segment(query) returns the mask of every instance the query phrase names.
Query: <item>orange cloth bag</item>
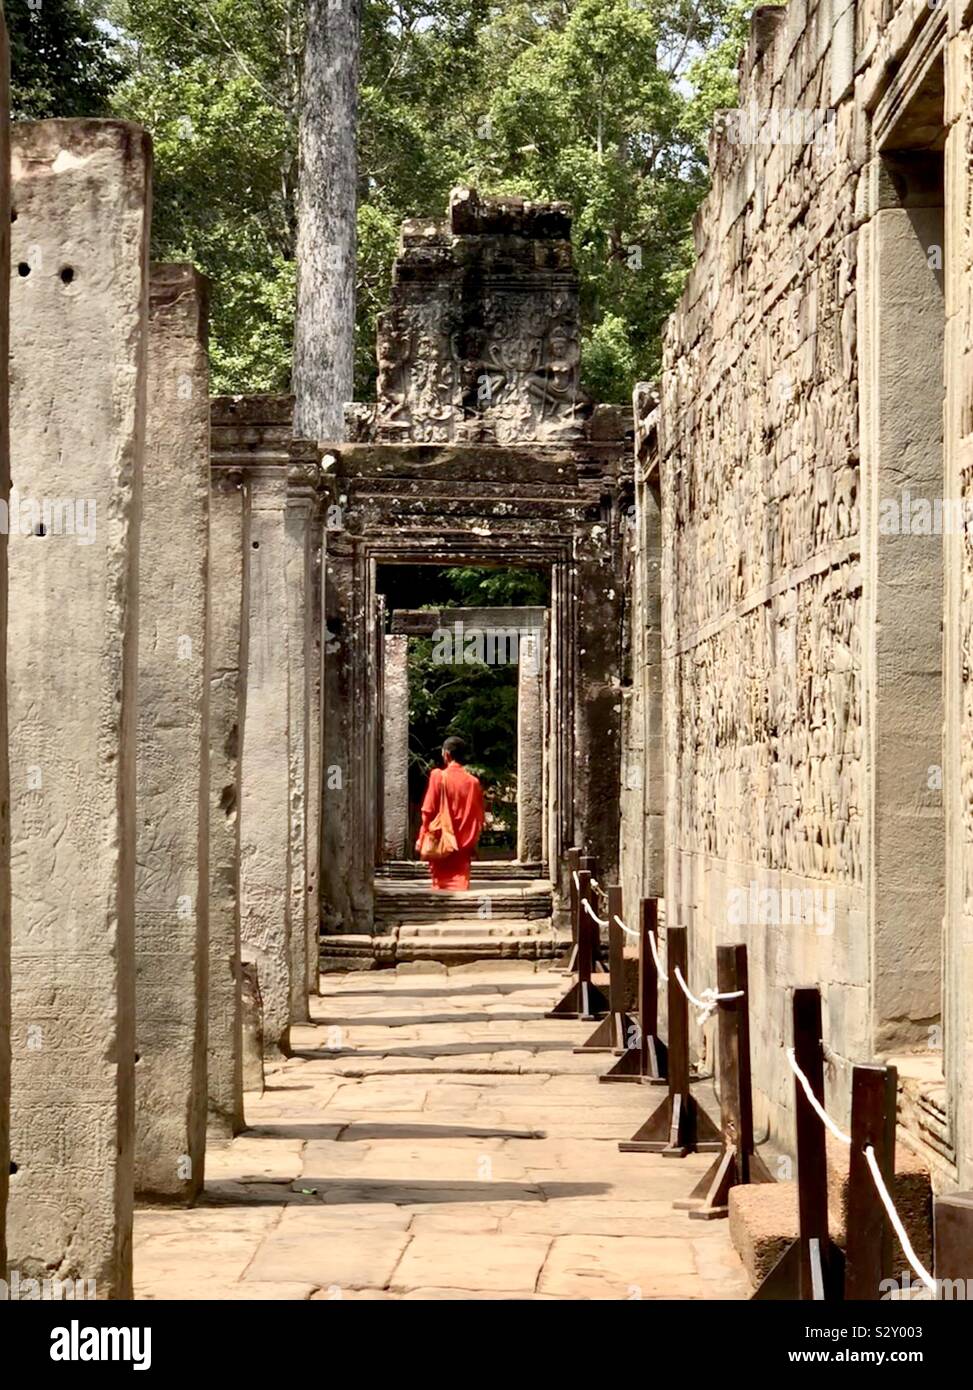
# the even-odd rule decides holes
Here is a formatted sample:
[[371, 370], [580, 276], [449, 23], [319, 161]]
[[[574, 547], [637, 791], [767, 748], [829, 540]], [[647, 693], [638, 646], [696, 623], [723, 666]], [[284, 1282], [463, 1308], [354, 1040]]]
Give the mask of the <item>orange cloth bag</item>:
[[445, 775], [440, 780], [438, 811], [420, 837], [419, 848], [419, 858], [425, 861], [442, 859], [457, 852], [458, 847], [447, 797]]

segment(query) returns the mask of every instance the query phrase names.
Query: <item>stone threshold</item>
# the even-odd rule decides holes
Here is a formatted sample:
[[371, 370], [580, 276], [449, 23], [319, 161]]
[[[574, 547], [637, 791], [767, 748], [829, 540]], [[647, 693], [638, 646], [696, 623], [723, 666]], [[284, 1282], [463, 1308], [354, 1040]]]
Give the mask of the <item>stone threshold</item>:
[[396, 968], [404, 965], [437, 967], [472, 965], [482, 961], [485, 966], [505, 962], [551, 962], [570, 946], [570, 932], [557, 930], [549, 919], [532, 921], [502, 919], [479, 923], [475, 927], [455, 921], [401, 924], [379, 934], [323, 934], [320, 940], [320, 967], [323, 974], [357, 969]]

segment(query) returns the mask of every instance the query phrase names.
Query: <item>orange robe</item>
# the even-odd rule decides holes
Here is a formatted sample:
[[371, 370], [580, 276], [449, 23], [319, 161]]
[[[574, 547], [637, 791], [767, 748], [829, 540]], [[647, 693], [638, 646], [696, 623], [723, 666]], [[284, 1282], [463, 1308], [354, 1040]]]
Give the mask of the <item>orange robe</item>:
[[443, 769], [433, 768], [422, 805], [422, 827], [426, 829], [438, 811], [441, 787], [445, 781], [446, 796], [458, 847], [457, 851], [441, 859], [429, 861], [433, 888], [448, 891], [469, 889], [471, 860], [484, 824], [483, 792], [479, 779], [455, 761]]

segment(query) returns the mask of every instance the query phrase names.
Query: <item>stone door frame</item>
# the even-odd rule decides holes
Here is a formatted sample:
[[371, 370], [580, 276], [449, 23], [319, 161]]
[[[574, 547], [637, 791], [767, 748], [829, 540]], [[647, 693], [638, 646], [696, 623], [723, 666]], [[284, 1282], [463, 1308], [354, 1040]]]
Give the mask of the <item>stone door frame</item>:
[[[374, 801], [380, 788], [381, 726], [380, 615], [379, 566], [422, 565], [542, 568], [550, 572], [549, 636], [547, 646], [549, 666], [549, 749], [545, 859], [556, 888], [561, 888], [559, 866], [573, 834], [576, 749], [575, 671], [578, 658], [579, 601], [573, 533], [563, 534], [534, 542], [505, 539], [499, 551], [496, 537], [466, 534], [443, 537], [442, 531], [417, 531], [381, 536], [342, 538], [342, 543], [329, 545], [328, 565], [332, 594], [340, 594], [341, 640], [349, 655], [341, 742], [351, 755], [344, 784], [344, 846], [332, 871], [331, 900], [340, 904], [344, 931], [373, 931], [374, 875], [378, 861], [380, 820]], [[334, 852], [325, 861], [331, 867]]]
[[[482, 630], [517, 634], [517, 725], [514, 736], [514, 756], [517, 781], [518, 843], [511, 864], [539, 865], [539, 878], [549, 873], [546, 830], [550, 799], [545, 756], [549, 734], [550, 679], [554, 668], [547, 658], [550, 607], [537, 605], [503, 606], [462, 606], [427, 609], [389, 608], [387, 601], [378, 621], [392, 621], [379, 655], [383, 665], [379, 673], [380, 707], [380, 748], [376, 794], [380, 830], [376, 842], [376, 868], [408, 859], [409, 826], [406, 822], [403, 855], [389, 854], [388, 813], [391, 804], [384, 776], [389, 766], [386, 720], [389, 713], [387, 660], [389, 636], [402, 639], [435, 637], [436, 633], [459, 625], [468, 636]], [[524, 857], [519, 851], [524, 835], [525, 809], [535, 797], [530, 796], [531, 784], [524, 771], [526, 734], [541, 735], [540, 763], [535, 784], [540, 787], [540, 853]], [[521, 644], [525, 637], [535, 637], [540, 643], [540, 670], [527, 671], [521, 659]], [[541, 699], [531, 728], [529, 683], [540, 676]], [[396, 812], [397, 823], [408, 812], [407, 804]], [[396, 825], [396, 842], [400, 839], [401, 823]], [[398, 786], [395, 795], [400, 798], [404, 788]], [[408, 735], [408, 710], [404, 721]]]
[[378, 660], [378, 567], [385, 565], [423, 565], [542, 568], [550, 572], [549, 635], [547, 645], [551, 770], [547, 794], [545, 864], [551, 873], [570, 842], [574, 786], [573, 772], [575, 720], [573, 670], [576, 652], [577, 597], [571, 576], [572, 548], [570, 536], [548, 543], [505, 547], [499, 562], [495, 538], [458, 537], [446, 540], [439, 536], [410, 533], [406, 536], [362, 541], [357, 562], [363, 582], [363, 629], [357, 650], [368, 654], [370, 667], [361, 686], [363, 701], [355, 704], [362, 721], [363, 746], [366, 760], [355, 810], [358, 825], [364, 833], [364, 862], [374, 868], [380, 861], [377, 815], [368, 816], [368, 788], [376, 795], [380, 787], [380, 673], [370, 664]]

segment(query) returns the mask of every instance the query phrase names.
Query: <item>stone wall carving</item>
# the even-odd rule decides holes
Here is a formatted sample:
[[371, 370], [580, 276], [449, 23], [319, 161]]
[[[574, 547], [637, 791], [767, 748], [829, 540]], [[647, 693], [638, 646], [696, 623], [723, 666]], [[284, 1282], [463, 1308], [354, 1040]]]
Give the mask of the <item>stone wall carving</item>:
[[580, 345], [578, 282], [572, 261], [569, 212], [562, 204], [533, 204], [517, 198], [481, 199], [473, 189], [453, 191], [447, 223], [408, 220], [403, 226], [390, 306], [379, 318], [377, 403], [374, 409], [356, 404], [347, 408], [347, 436], [356, 442], [515, 444], [525, 442], [564, 444], [580, 439], [592, 407], [579, 385]]
[[[697, 260], [679, 307], [665, 329], [658, 415], [658, 480], [662, 501], [662, 632], [667, 920], [692, 922], [691, 969], [709, 979], [717, 942], [747, 940], [758, 1018], [754, 1027], [754, 1070], [760, 1118], [786, 1140], [792, 1083], [780, 1061], [788, 1034], [787, 987], [814, 978], [829, 978], [830, 1038], [839, 1050], [867, 1055], [866, 786], [859, 441], [856, 192], [864, 161], [854, 100], [831, 101], [838, 70], [830, 9], [809, 3], [756, 11], [741, 71], [740, 108], [751, 120], [748, 139], [731, 118], [718, 123], [710, 144], [712, 188], [694, 223]], [[753, 884], [776, 891], [812, 892], [829, 905], [829, 926], [736, 921], [730, 904]], [[768, 126], [784, 110], [821, 112], [826, 136], [801, 142], [771, 137]]]

